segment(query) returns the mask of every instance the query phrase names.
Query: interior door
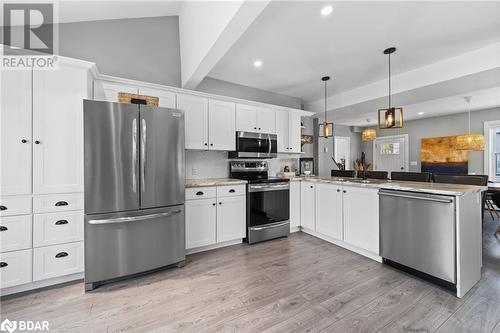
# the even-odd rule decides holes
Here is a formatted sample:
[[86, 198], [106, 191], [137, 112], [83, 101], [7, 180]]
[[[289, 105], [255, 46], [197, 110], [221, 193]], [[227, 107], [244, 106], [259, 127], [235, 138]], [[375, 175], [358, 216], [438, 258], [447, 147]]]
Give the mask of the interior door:
[[407, 138], [403, 136], [396, 137], [390, 137], [386, 138], [382, 137], [375, 140], [374, 147], [374, 164], [373, 169], [376, 170], [392, 172], [393, 171], [408, 171], [408, 153], [406, 150]]
[[141, 105], [140, 110], [140, 177], [141, 199], [141, 208], [151, 208], [175, 205], [184, 203], [184, 175], [185, 171], [184, 164], [185, 157], [184, 128], [184, 113], [178, 110]]
[[128, 210], [134, 210], [139, 208], [139, 166], [138, 162], [139, 144], [139, 112], [138, 106], [129, 104], [84, 100], [84, 148], [85, 164], [84, 168], [85, 178], [85, 214], [117, 212]]
[[344, 159], [345, 163], [345, 169], [350, 171], [353, 167], [350, 160], [350, 137], [345, 137], [335, 136], [334, 139], [334, 156], [337, 163], [341, 163], [342, 159]]
[[0, 138], [1, 164], [0, 183], [0, 191], [1, 195], [11, 195], [30, 194], [32, 189], [31, 183], [32, 159], [32, 120], [31, 116], [32, 98], [32, 74], [31, 70], [13, 71], [4, 70], [1, 74], [1, 92], [0, 123], [1, 127]]

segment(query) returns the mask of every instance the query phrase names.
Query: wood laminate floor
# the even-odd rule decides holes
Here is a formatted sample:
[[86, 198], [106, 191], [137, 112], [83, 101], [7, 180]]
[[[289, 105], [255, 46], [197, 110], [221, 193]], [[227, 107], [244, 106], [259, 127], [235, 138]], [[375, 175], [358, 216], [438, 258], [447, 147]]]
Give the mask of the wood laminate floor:
[[1, 316], [13, 320], [49, 320], [51, 332], [321, 332], [500, 332], [500, 240], [492, 235], [499, 221], [487, 220], [484, 225], [484, 263], [482, 280], [462, 299], [455, 298], [451, 293], [429, 283], [373, 261], [303, 233], [296, 233], [287, 238], [251, 246], [239, 245], [188, 256], [185, 268], [168, 270], [130, 280], [115, 283], [85, 294], [81, 283], [43, 290], [22, 296], [5, 298], [1, 302]]

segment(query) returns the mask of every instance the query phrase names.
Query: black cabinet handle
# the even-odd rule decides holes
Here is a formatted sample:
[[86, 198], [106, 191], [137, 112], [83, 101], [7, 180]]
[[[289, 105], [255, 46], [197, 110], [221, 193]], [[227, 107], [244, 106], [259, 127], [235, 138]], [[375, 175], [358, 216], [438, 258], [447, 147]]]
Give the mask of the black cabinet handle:
[[213, 146], [213, 143], [211, 143], [210, 146]]
[[199, 191], [195, 194], [198, 196], [200, 196], [204, 194], [204, 192], [200, 191]]
[[310, 186], [310, 188], [313, 188], [313, 186]]
[[261, 130], [260, 126], [258, 129]]
[[257, 129], [257, 127], [254, 127], [254, 129]]
[[70, 223], [66, 220], [58, 220], [56, 223], [55, 221], [55, 225], [64, 225]]
[[22, 143], [26, 143], [29, 142], [25, 139], [22, 139], [21, 141]]
[[0, 211], [8, 210], [7, 209], [7, 207], [3, 205], [0, 205]]
[[340, 189], [337, 189], [337, 192], [340, 192]]
[[205, 146], [208, 146], [208, 143], [204, 143]]
[[216, 203], [211, 204], [214, 206], [216, 206]]
[[222, 205], [222, 202], [219, 202], [219, 205]]
[[33, 142], [36, 144], [40, 144], [40, 141], [36, 140]]
[[8, 228], [4, 226], [0, 226], [0, 232], [3, 231], [7, 231], [8, 229]]
[[59, 207], [60, 206], [66, 206], [69, 204], [65, 201], [60, 201], [56, 203], [55, 206]]
[[346, 193], [345, 189], [344, 191], [343, 189], [343, 193]]
[[8, 263], [4, 262], [0, 262], [0, 268], [2, 268], [8, 266]]
[[235, 190], [234, 189], [230, 189], [229, 192], [230, 193], [235, 193]]
[[60, 258], [65, 257], [69, 255], [67, 252], [61, 252], [57, 254], [56, 253], [55, 258]]

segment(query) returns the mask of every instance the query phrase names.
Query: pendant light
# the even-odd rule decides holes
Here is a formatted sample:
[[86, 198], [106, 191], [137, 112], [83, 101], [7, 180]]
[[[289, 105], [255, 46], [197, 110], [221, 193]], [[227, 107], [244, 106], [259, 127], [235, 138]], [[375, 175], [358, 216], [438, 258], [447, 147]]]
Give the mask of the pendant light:
[[[376, 138], [376, 130], [373, 128], [364, 128], [362, 132], [362, 141], [374, 141]], [[367, 120], [367, 123], [369, 123], [369, 119], [365, 119]]]
[[323, 123], [319, 124], [319, 135], [325, 138], [333, 137], [333, 123], [328, 123], [327, 120], [327, 82], [330, 78], [329, 76], [325, 76], [320, 79], [324, 82], [324, 90], [325, 100], [324, 102], [325, 106], [324, 115], [324, 119]]
[[382, 52], [388, 56], [389, 68], [389, 81], [388, 108], [378, 110], [378, 125], [380, 129], [399, 128], [403, 127], [403, 107], [392, 107], [391, 102], [391, 54], [396, 51], [396, 47], [389, 47]]
[[485, 149], [485, 142], [483, 134], [471, 134], [470, 127], [470, 121], [471, 105], [470, 107], [471, 99], [470, 95], [463, 98], [468, 103], [468, 134], [460, 135], [456, 137], [455, 142], [455, 150], [481, 151]]

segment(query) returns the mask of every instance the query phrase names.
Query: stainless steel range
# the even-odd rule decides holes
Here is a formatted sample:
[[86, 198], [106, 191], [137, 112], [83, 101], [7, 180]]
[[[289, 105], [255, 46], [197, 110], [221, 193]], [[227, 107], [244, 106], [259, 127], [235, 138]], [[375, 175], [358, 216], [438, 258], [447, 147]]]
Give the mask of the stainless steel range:
[[233, 178], [247, 180], [247, 215], [246, 219], [247, 229], [245, 241], [251, 244], [276, 238], [288, 236], [290, 231], [289, 214], [289, 180], [285, 178], [272, 178], [268, 177], [268, 165], [266, 161], [232, 161], [230, 164], [230, 177]]

